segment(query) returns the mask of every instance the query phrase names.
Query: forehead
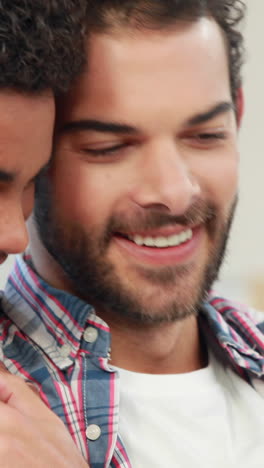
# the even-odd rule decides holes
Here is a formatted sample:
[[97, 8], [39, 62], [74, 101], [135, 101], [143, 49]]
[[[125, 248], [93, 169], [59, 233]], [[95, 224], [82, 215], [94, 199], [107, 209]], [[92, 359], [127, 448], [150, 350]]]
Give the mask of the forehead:
[[49, 156], [54, 122], [54, 99], [51, 93], [48, 92], [42, 95], [28, 95], [13, 91], [3, 89], [0, 93], [0, 169], [16, 173], [22, 170], [34, 171], [34, 168], [42, 165]]
[[217, 100], [230, 99], [230, 93], [228, 63], [225, 43], [221, 30], [215, 22], [208, 18], [201, 18], [195, 22], [189, 23], [178, 23], [174, 28], [167, 31], [132, 31], [127, 29], [117, 30], [109, 34], [94, 34], [89, 42], [88, 68], [78, 81], [68, 97], [67, 105], [63, 108], [68, 118], [85, 117], [87, 113], [95, 118], [102, 118], [102, 113], [111, 115], [111, 119], [119, 119], [129, 111], [131, 118], [137, 112], [139, 107], [148, 106], [149, 113], [155, 113], [158, 107], [161, 113], [171, 111], [172, 107], [180, 112], [199, 112], [201, 108], [208, 107]]

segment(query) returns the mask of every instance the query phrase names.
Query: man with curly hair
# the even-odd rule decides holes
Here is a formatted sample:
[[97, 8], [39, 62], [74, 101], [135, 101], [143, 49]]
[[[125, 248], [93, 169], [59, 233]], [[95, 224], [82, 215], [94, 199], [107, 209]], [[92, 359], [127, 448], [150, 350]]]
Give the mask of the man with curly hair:
[[82, 26], [81, 19], [84, 13], [85, 2], [70, 0], [66, 2], [62, 0], [49, 1], [37, 0], [1, 0], [0, 5], [0, 172], [0, 208], [1, 212], [0, 243], [0, 262], [4, 261], [8, 253], [15, 253], [24, 250], [28, 241], [25, 221], [33, 206], [35, 179], [50, 159], [55, 112], [54, 97], [66, 91], [74, 77], [80, 72], [84, 59], [82, 40]]
[[177, 466], [181, 468], [261, 467], [263, 454], [264, 402], [263, 317], [210, 292], [222, 262], [237, 200], [239, 160], [237, 138], [243, 111], [241, 84], [241, 65], [243, 61], [243, 40], [239, 27], [244, 14], [243, 2], [236, 0], [103, 0], [87, 2], [89, 13], [87, 17], [89, 66], [63, 99], [59, 99], [53, 161], [48, 171], [38, 180], [34, 216], [30, 228], [30, 251], [18, 260], [9, 280], [3, 305], [9, 320], [1, 323], [3, 360], [8, 369], [33, 381], [54, 412], [66, 423], [73, 438], [93, 468], [108, 467], [160, 468]]
[[[0, 263], [4, 261], [9, 253], [23, 251], [28, 243], [25, 221], [33, 208], [35, 180], [47, 166], [51, 153], [55, 111], [55, 98], [68, 89], [69, 85], [81, 70], [85, 57], [83, 51], [83, 18], [85, 2], [76, 0], [0, 0], [0, 220]], [[0, 375], [0, 464], [2, 468], [13, 467], [32, 467], [81, 468], [87, 465], [60, 419], [50, 411], [23, 381], [2, 371]], [[1, 310], [1, 320], [6, 320]], [[1, 333], [1, 341], [5, 337]]]

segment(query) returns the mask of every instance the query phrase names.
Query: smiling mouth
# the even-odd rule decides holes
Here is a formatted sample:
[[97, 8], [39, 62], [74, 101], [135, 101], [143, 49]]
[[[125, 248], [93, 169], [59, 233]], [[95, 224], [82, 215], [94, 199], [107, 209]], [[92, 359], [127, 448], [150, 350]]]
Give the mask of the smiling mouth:
[[132, 235], [126, 235], [119, 233], [117, 234], [118, 236], [129, 240], [134, 243], [138, 246], [141, 246], [153, 248], [163, 248], [176, 247], [181, 245], [192, 239], [193, 235], [193, 231], [190, 228], [183, 231], [178, 234], [174, 234], [167, 236], [143, 236], [138, 234]]

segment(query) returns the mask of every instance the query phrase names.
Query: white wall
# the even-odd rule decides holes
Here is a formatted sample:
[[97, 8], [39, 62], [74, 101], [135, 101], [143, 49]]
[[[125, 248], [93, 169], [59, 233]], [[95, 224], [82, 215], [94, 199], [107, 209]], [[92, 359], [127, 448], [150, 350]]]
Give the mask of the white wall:
[[264, 142], [263, 114], [264, 94], [264, 53], [263, 49], [264, 35], [263, 30], [264, 0], [248, 0], [248, 13], [245, 30], [247, 49], [247, 61], [244, 70], [245, 115], [240, 135], [241, 163], [240, 201], [229, 249], [228, 259], [221, 276], [224, 290], [230, 290], [230, 285], [235, 294], [240, 294], [242, 299], [248, 295], [247, 289], [251, 284], [252, 279], [258, 276], [264, 275], [264, 252], [263, 248], [264, 234], [264, 214], [263, 210], [264, 192], [264, 154], [263, 150]]
[[[263, 210], [264, 198], [264, 124], [263, 119], [264, 105], [264, 53], [262, 46], [264, 39], [263, 25], [264, 11], [264, 0], [248, 0], [248, 16], [245, 28], [248, 52], [247, 63], [244, 69], [246, 108], [246, 113], [240, 135], [241, 159], [241, 177], [240, 202], [229, 248], [228, 259], [222, 273], [219, 289], [243, 300], [248, 300], [248, 287], [252, 278], [259, 274], [264, 276], [264, 214]], [[12, 260], [1, 267], [0, 288], [4, 284], [6, 276], [9, 270]]]

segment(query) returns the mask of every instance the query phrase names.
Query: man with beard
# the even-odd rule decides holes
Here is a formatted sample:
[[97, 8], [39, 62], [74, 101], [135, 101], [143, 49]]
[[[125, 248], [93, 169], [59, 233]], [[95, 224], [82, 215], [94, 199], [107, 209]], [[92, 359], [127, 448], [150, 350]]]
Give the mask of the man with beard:
[[241, 69], [243, 46], [238, 26], [244, 14], [243, 2], [226, 0], [202, 1], [107, 0], [89, 3], [87, 51], [90, 64], [65, 98], [59, 100], [53, 163], [38, 183], [34, 216], [30, 228], [31, 241], [29, 253], [17, 262], [8, 284], [3, 305], [9, 320], [2, 324], [4, 338], [2, 344], [4, 362], [9, 369], [36, 382], [50, 406], [68, 426], [73, 438], [92, 467], [186, 467], [261, 466], [264, 422], [263, 382], [264, 374], [262, 317], [209, 293], [222, 261], [237, 199], [238, 157], [237, 134], [242, 115]]
[[[47, 0], [2, 0], [0, 4], [0, 173], [0, 208], [1, 212], [0, 245], [0, 264], [4, 261], [8, 254], [23, 251], [28, 243], [25, 221], [33, 207], [35, 181], [50, 159], [55, 115], [55, 97], [67, 90], [70, 83], [80, 71], [85, 58], [83, 47], [82, 20], [86, 3], [81, 1]], [[49, 466], [59, 468], [81, 468], [87, 465], [60, 419], [47, 408], [22, 379], [8, 374], [1, 366], [0, 380], [0, 468], [15, 467], [22, 468], [26, 467], [43, 468]], [[1, 328], [1, 342], [7, 343], [6, 338]], [[7, 319], [1, 310], [1, 322], [5, 324]]]

